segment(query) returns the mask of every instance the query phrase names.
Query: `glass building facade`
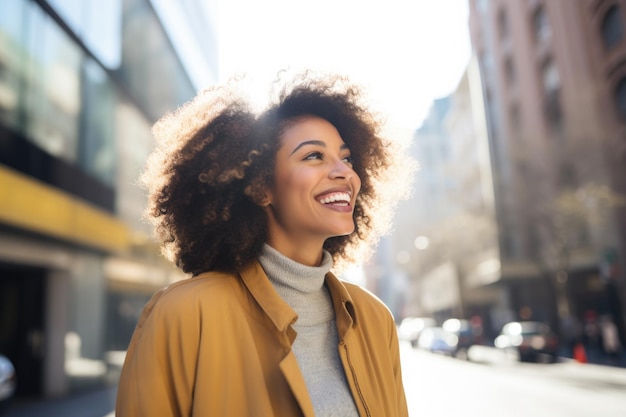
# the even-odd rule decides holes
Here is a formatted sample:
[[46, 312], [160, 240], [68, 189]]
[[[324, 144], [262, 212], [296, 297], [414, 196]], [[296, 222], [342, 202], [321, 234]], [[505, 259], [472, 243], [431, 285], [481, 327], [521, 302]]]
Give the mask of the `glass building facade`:
[[[90, 0], [0, 0], [0, 352], [12, 359], [19, 375], [18, 396], [62, 396], [84, 387], [114, 381], [116, 365], [115, 352], [124, 350], [139, 310], [154, 290], [176, 278], [177, 274], [159, 255], [150, 239], [151, 231], [141, 219], [146, 195], [135, 183], [152, 145], [151, 126], [159, 117], [190, 99], [197, 89], [149, 0], [112, 0], [105, 2]], [[206, 62], [215, 62], [214, 57], [197, 57]], [[209, 27], [205, 36], [213, 38]]]

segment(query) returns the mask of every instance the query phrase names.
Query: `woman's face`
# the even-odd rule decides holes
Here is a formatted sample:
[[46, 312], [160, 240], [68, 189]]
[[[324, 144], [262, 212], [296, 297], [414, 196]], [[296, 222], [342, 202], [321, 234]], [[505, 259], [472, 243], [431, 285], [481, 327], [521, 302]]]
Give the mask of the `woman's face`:
[[354, 231], [353, 211], [357, 195], [361, 186], [360, 178], [352, 168], [350, 151], [333, 125], [324, 119], [312, 116], [308, 116], [290, 123], [280, 138], [281, 143], [277, 153], [274, 174], [274, 183], [269, 192], [266, 209], [269, 219], [269, 244], [278, 249], [291, 247], [307, 247], [313, 244], [321, 246], [327, 238], [349, 234]]

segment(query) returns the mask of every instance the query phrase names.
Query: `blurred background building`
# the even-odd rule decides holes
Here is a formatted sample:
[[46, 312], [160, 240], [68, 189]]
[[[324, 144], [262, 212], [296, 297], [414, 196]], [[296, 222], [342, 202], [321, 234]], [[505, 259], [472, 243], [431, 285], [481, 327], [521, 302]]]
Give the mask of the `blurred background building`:
[[449, 317], [480, 318], [486, 335], [493, 337], [507, 321], [527, 319], [544, 321], [560, 331], [563, 342], [580, 335], [583, 323], [605, 315], [618, 325], [624, 346], [624, 302], [626, 295], [626, 2], [617, 0], [547, 1], [470, 0], [470, 32], [475, 56], [454, 93], [435, 102], [427, 120], [415, 135], [413, 151], [422, 168], [417, 174], [414, 198], [400, 206], [395, 235], [397, 265], [408, 273], [410, 285], [404, 315], [434, 316], [440, 321]]
[[[116, 380], [111, 371], [119, 360], [113, 353], [125, 349], [141, 308], [155, 289], [181, 277], [161, 256], [151, 239], [151, 228], [141, 220], [145, 201], [144, 191], [137, 186], [137, 177], [153, 144], [150, 128], [156, 119], [194, 96], [200, 85], [217, 79], [217, 44], [212, 28], [210, 3], [193, 0], [170, 2], [142, 0], [81, 1], [61, 0], [0, 0], [0, 351], [14, 362], [18, 378], [18, 396], [59, 396], [94, 385]], [[185, 19], [185, 26], [176, 32], [169, 30], [163, 15]]]

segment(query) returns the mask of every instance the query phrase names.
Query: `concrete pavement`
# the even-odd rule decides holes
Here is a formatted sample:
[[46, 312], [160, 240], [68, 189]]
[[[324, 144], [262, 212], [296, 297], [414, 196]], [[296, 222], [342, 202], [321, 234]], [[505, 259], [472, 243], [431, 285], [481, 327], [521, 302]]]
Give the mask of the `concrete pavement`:
[[117, 388], [115, 387], [109, 387], [95, 390], [72, 396], [59, 399], [41, 400], [34, 401], [22, 400], [14, 402], [2, 417], [114, 417], [113, 413]]
[[[117, 388], [117, 386], [95, 389], [71, 396], [59, 399], [41, 400], [17, 400], [2, 417], [115, 417], [113, 413]], [[570, 359], [561, 358], [562, 363], [558, 365], [536, 365], [545, 367], [541, 370], [548, 376], [555, 378], [565, 377], [601, 387], [606, 385], [617, 386], [626, 390], [626, 368], [591, 364], [579, 364]], [[471, 349], [469, 353], [470, 359], [477, 362], [490, 363], [497, 365], [503, 365], [510, 360], [504, 357], [501, 352], [491, 347], [477, 346]], [[407, 344], [402, 343], [402, 349], [414, 350]]]

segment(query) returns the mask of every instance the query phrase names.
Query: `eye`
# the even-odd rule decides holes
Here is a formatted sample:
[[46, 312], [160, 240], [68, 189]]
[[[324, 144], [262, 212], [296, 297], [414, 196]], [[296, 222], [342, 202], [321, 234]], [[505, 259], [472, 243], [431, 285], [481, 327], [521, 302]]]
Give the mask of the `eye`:
[[316, 151], [314, 152], [312, 152], [306, 155], [303, 160], [313, 160], [317, 159], [322, 160], [324, 159], [324, 156], [322, 152]]
[[345, 163], [350, 166], [352, 166], [353, 163], [353, 159], [351, 155], [346, 155], [348, 156], [343, 157], [342, 160]]

